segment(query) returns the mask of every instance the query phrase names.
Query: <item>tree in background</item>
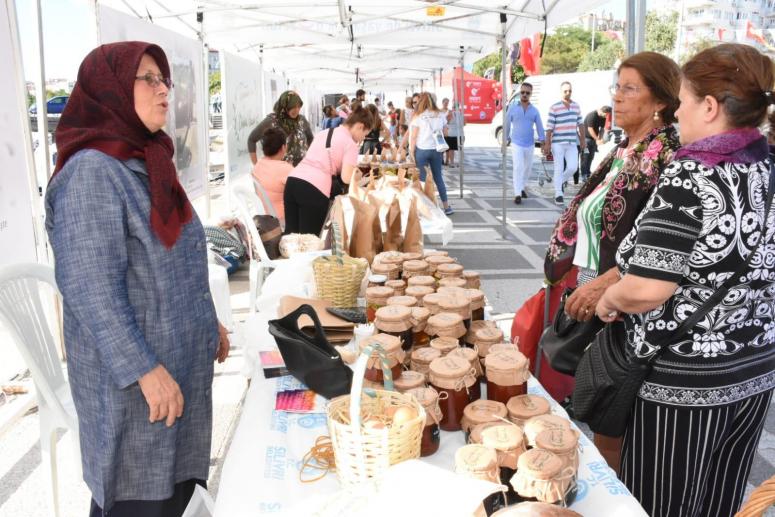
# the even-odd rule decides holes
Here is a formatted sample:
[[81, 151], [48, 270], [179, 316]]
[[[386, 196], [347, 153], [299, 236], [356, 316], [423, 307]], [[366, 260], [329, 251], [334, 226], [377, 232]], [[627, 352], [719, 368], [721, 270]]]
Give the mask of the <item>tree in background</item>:
[[[497, 81], [501, 81], [502, 61], [502, 54], [500, 48], [498, 51], [491, 53], [475, 62], [472, 70], [474, 74], [483, 77], [488, 70], [493, 69], [493, 79]], [[512, 84], [519, 84], [525, 79], [526, 75], [521, 65], [518, 63], [511, 67], [512, 73], [511, 78]]]
[[69, 96], [69, 92], [67, 90], [63, 89], [58, 89], [60, 90], [46, 90], [46, 96], [47, 100], [58, 96]]
[[602, 70], [609, 70], [613, 69], [617, 61], [623, 59], [625, 53], [625, 49], [621, 41], [611, 40], [605, 37], [603, 37], [594, 52], [589, 53], [584, 56], [578, 66], [578, 72], [584, 72]]
[[221, 89], [221, 74], [219, 69], [218, 71], [214, 72], [209, 75], [209, 91], [210, 95], [214, 95], [215, 93], [219, 93]]
[[678, 12], [671, 12], [665, 15], [661, 15], [656, 11], [649, 11], [646, 16], [645, 29], [645, 50], [661, 53], [670, 56], [674, 50], [677, 36], [678, 24]]
[[721, 43], [707, 38], [702, 38], [693, 42], [688, 48], [686, 53], [682, 54], [680, 60], [680, 65], [686, 62], [695, 55], [700, 52], [709, 48], [711, 48]]
[[562, 26], [557, 28], [553, 34], [547, 36], [541, 63], [541, 74], [566, 73], [572, 73], [578, 71], [581, 61], [591, 51], [592, 32], [577, 26]]

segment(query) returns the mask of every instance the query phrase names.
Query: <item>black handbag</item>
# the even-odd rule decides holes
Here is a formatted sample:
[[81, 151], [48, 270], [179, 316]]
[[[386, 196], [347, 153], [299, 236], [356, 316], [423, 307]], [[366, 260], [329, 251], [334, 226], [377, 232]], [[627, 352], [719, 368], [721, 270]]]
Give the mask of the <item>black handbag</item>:
[[[353, 372], [343, 361], [340, 355], [328, 341], [315, 311], [310, 305], [304, 304], [284, 317], [268, 322], [269, 332], [275, 339], [286, 366], [291, 375], [306, 385], [312, 390], [329, 399], [350, 392]], [[314, 334], [310, 335], [299, 329], [298, 320], [303, 315], [309, 316], [314, 324]]]
[[569, 375], [575, 374], [578, 365], [586, 349], [605, 324], [595, 315], [589, 322], [577, 321], [566, 314], [564, 308], [567, 299], [574, 290], [568, 288], [563, 295], [551, 326], [545, 329], [540, 339], [539, 349], [545, 354], [551, 367], [558, 372]]
[[[576, 382], [572, 397], [573, 407], [576, 419], [587, 423], [593, 432], [612, 437], [623, 436], [639, 390], [651, 371], [653, 364], [669, 346], [683, 338], [707, 313], [719, 304], [748, 268], [752, 259], [765, 240], [762, 232], [756, 245], [745, 261], [706, 301], [679, 326], [671, 337], [659, 345], [658, 351], [649, 357], [641, 359], [627, 354], [624, 322], [617, 321], [607, 324], [597, 335], [582, 357], [576, 372]], [[767, 221], [775, 189], [775, 161], [771, 155], [771, 172], [764, 214]]]

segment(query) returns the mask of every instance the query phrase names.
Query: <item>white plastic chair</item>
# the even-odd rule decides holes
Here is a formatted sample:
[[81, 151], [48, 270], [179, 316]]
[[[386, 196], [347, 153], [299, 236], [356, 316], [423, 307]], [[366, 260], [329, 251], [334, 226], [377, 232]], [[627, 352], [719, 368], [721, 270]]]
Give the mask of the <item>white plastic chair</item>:
[[237, 184], [232, 187], [232, 196], [235, 202], [238, 217], [247, 230], [254, 247], [258, 253], [258, 257], [253, 256], [252, 250], [249, 250], [250, 262], [249, 276], [250, 290], [250, 314], [255, 313], [257, 296], [266, 277], [270, 271], [288, 262], [288, 259], [270, 259], [262, 242], [253, 220], [253, 215], [265, 215], [264, 208], [251, 185]]
[[212, 517], [214, 510], [214, 502], [208, 491], [204, 488], [197, 484], [182, 517]]
[[36, 389], [39, 412], [42, 464], [49, 477], [50, 485], [50, 502], [55, 517], [60, 515], [56, 448], [57, 444], [57, 429], [70, 430], [75, 453], [75, 459], [80, 473], [80, 454], [78, 438], [78, 423], [69, 385], [64, 375], [52, 329], [58, 330], [59, 326], [51, 306], [41, 292], [42, 284], [48, 284], [61, 302], [52, 267], [40, 264], [24, 263], [0, 266], [0, 321], [8, 330], [32, 374]]

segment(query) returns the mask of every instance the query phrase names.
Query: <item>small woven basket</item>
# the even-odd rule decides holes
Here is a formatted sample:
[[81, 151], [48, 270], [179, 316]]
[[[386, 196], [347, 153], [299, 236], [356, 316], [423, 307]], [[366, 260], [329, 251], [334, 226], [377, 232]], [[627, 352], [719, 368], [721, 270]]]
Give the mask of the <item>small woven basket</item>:
[[361, 288], [362, 281], [368, 267], [368, 261], [361, 258], [353, 258], [342, 253], [342, 236], [337, 224], [332, 222], [332, 231], [334, 236], [331, 256], [319, 257], [313, 260], [312, 265], [318, 297], [331, 302], [334, 307], [357, 307], [357, 298]]
[[775, 475], [764, 482], [752, 492], [748, 500], [744, 503], [739, 512], [735, 514], [735, 517], [762, 517], [765, 511], [775, 503]]
[[[333, 447], [338, 478], [343, 487], [354, 486], [379, 477], [392, 465], [403, 461], [420, 457], [422, 434], [426, 419], [425, 410], [413, 395], [393, 391], [392, 375], [384, 351], [380, 345], [373, 343], [364, 348], [356, 364], [351, 393], [331, 400], [328, 407], [328, 425]], [[362, 427], [362, 413], [376, 415], [387, 415], [389, 408], [410, 407], [416, 412], [416, 417], [402, 424], [381, 428]], [[374, 351], [380, 354], [385, 390], [363, 388], [364, 376], [368, 360]]]

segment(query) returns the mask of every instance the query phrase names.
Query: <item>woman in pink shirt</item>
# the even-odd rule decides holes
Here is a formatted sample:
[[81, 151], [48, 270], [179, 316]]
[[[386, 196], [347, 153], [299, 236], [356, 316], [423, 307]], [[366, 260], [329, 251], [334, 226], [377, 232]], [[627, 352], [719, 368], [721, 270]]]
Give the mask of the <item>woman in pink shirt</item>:
[[[266, 192], [270, 202], [274, 208], [278, 218], [283, 222], [285, 218], [283, 196], [287, 177], [293, 169], [292, 165], [284, 160], [286, 152], [286, 132], [279, 128], [270, 128], [265, 131], [261, 139], [262, 149], [264, 156], [256, 162], [252, 173], [254, 177], [263, 187]], [[264, 204], [264, 200], [257, 188], [257, 194]], [[270, 207], [264, 206], [266, 213], [270, 213]]]
[[338, 128], [321, 131], [315, 136], [304, 158], [293, 170], [288, 177], [284, 193], [284, 201], [286, 222], [285, 233], [296, 233], [319, 234], [325, 221], [332, 192], [332, 181], [334, 176], [340, 176], [343, 183], [348, 184], [357, 165], [360, 143], [375, 123], [371, 114], [366, 108], [356, 108]]

